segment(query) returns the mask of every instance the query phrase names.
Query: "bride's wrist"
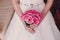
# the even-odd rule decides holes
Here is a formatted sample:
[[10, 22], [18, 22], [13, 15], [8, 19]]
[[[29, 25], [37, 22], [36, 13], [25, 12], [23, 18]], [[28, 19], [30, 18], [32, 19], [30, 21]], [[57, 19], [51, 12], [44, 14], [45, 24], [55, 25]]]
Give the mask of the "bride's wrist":
[[41, 13], [42, 13], [42, 17], [44, 20], [44, 18], [46, 14], [43, 10]]

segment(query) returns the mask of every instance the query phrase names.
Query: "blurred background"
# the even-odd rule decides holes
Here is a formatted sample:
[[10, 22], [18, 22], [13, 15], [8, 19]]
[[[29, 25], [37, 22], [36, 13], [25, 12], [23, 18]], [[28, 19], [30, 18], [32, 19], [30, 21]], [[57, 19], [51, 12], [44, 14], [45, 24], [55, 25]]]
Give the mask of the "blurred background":
[[0, 0], [0, 31], [1, 33], [4, 29], [5, 32], [5, 30], [9, 24], [11, 19], [13, 15], [14, 10], [11, 3], [11, 0]]
[[[0, 32], [2, 32], [4, 28], [8, 28], [8, 26], [13, 16], [14, 12], [14, 10], [12, 6], [11, 0], [0, 0]], [[53, 16], [58, 29], [60, 30], [60, 0], [54, 0], [54, 2], [51, 8], [51, 11]], [[45, 4], [47, 0], [44, 0]]]

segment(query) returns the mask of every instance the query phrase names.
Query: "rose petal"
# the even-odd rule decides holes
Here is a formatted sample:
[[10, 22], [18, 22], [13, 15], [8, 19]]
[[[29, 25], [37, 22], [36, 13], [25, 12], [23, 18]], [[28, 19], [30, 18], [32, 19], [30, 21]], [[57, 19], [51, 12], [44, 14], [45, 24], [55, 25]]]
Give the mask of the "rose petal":
[[33, 23], [36, 27], [41, 21], [42, 19], [42, 17], [41, 13], [35, 10], [28, 10], [22, 15], [22, 19], [28, 23], [31, 24]]

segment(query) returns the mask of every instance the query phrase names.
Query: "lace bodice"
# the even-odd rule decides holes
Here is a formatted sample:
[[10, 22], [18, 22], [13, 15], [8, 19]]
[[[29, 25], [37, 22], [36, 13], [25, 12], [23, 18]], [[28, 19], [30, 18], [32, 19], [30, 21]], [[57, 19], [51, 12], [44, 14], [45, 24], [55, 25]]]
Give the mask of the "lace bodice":
[[20, 2], [25, 3], [41, 3], [45, 1], [41, 0], [20, 0]]
[[22, 9], [22, 12], [24, 10], [31, 9], [35, 9], [39, 11], [43, 11], [42, 10], [44, 6], [44, 1], [42, 0], [20, 0], [20, 5]]

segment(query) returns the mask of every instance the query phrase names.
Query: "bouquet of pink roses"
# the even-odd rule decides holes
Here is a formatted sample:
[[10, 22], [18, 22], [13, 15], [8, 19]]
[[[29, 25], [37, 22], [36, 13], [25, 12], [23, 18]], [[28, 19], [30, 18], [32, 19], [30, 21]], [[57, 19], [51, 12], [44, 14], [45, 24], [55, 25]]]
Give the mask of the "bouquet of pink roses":
[[33, 25], [37, 27], [40, 23], [42, 19], [42, 17], [41, 13], [35, 10], [29, 10], [25, 12], [24, 12], [21, 17], [22, 19], [26, 24], [26, 26], [30, 27], [30, 25]]

